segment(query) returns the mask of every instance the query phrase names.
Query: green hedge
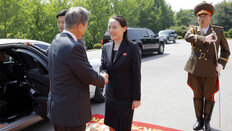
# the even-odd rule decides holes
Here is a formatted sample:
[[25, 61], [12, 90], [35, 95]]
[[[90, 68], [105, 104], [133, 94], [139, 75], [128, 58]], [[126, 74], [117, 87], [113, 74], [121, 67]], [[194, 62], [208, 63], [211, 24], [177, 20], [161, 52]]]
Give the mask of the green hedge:
[[227, 36], [228, 38], [232, 38], [232, 28], [228, 31]]
[[226, 31], [224, 31], [225, 36], [227, 39], [228, 36], [228, 32]]
[[179, 35], [176, 37], [179, 39], [183, 39], [183, 37]]
[[103, 45], [99, 43], [95, 43], [97, 44], [94, 44], [93, 49], [100, 49], [102, 46]]
[[172, 26], [169, 28], [167, 29], [174, 30], [175, 30], [178, 35], [183, 37], [183, 39], [188, 29], [188, 26], [181, 25], [183, 26]]

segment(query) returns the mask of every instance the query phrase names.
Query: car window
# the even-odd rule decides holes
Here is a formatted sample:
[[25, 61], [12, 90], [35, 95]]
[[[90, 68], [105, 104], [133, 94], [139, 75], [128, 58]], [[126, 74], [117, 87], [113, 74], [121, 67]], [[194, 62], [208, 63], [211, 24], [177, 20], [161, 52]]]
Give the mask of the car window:
[[8, 55], [6, 55], [6, 62], [10, 62], [10, 63], [14, 62], [14, 58], [12, 56]]
[[165, 31], [160, 31], [159, 34], [160, 36], [164, 35], [168, 35], [169, 32]]
[[140, 30], [140, 32], [141, 36], [145, 37], [149, 37], [149, 36], [146, 30]]
[[176, 32], [171, 32], [171, 34], [176, 34]]
[[131, 40], [141, 39], [141, 37], [139, 31], [134, 29], [128, 29], [128, 38]]
[[147, 30], [150, 37], [150, 38], [154, 38], [155, 34], [150, 30]]

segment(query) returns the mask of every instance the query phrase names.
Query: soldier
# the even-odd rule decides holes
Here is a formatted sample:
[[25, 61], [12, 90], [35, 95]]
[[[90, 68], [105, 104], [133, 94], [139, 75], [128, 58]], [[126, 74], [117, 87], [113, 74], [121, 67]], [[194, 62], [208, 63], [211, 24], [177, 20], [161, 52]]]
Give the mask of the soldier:
[[[214, 106], [215, 102], [214, 98], [214, 94], [219, 90], [218, 75], [222, 69], [224, 69], [227, 62], [229, 58], [230, 53], [228, 44], [224, 34], [223, 27], [216, 26], [210, 25], [210, 21], [212, 20], [212, 16], [214, 12], [214, 8], [213, 5], [206, 3], [199, 3], [194, 9], [194, 13], [197, 19], [199, 26], [193, 26], [189, 28], [185, 36], [186, 41], [191, 43], [192, 48], [192, 52], [189, 59], [186, 64], [185, 69], [188, 73], [188, 77], [187, 84], [192, 88], [194, 95], [193, 99], [194, 103], [196, 118], [197, 116], [197, 121], [193, 127], [194, 130], [198, 130], [202, 129], [205, 131], [211, 131], [210, 125], [210, 121]], [[219, 45], [221, 49], [220, 58], [217, 57]]]

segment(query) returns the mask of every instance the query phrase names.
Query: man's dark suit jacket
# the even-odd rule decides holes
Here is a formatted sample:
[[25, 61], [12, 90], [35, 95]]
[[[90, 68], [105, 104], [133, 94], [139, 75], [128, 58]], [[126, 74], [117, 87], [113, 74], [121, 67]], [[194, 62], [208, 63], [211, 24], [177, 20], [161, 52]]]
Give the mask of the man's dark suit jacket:
[[101, 61], [100, 72], [106, 72], [109, 76], [109, 83], [107, 84], [106, 91], [106, 96], [113, 97], [117, 99], [125, 99], [140, 100], [141, 96], [141, 56], [139, 51], [139, 47], [138, 45], [133, 43], [134, 42], [128, 42], [125, 40], [123, 40], [113, 60], [112, 59], [113, 42], [111, 42], [104, 44], [102, 51], [102, 56]]
[[91, 109], [90, 105], [89, 84], [91, 84], [100, 87], [104, 87], [104, 78], [94, 71], [87, 58], [85, 47], [83, 44], [76, 42], [69, 34], [63, 33], [59, 33], [53, 41], [48, 51], [48, 65], [50, 85], [50, 90], [48, 98], [48, 117], [52, 123], [57, 125], [71, 127], [82, 125], [86, 123], [91, 120]]

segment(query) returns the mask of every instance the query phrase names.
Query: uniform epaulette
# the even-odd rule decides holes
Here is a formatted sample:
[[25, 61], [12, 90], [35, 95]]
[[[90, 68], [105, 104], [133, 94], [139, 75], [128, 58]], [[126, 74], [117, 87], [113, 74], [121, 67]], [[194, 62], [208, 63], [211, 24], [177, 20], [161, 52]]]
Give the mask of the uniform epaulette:
[[212, 25], [212, 27], [220, 28], [223, 29], [224, 27]]

